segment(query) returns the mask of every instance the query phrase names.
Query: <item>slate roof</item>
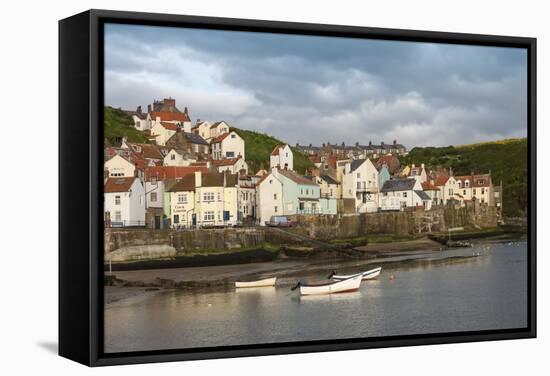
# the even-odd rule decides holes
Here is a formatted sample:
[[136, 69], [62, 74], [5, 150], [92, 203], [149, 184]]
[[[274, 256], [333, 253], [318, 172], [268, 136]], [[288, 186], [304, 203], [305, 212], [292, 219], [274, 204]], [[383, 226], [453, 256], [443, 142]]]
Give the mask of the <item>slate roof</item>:
[[279, 169], [278, 172], [279, 174], [284, 176], [294, 182], [301, 185], [312, 185], [317, 186], [317, 184], [306, 178], [295, 173], [295, 172], [288, 170]]
[[367, 160], [365, 159], [356, 159], [351, 162], [351, 172], [355, 171], [358, 168]]
[[184, 132], [182, 132], [185, 137], [192, 143], [197, 144], [208, 145], [208, 142], [201, 137], [201, 136], [194, 133]]
[[423, 201], [432, 200], [431, 199], [427, 193], [421, 190], [415, 190], [415, 193], [421, 198], [419, 199], [425, 200]]
[[340, 183], [331, 177], [332, 176], [326, 175], [320, 175], [320, 178], [329, 184], [338, 184]]
[[386, 181], [383, 186], [381, 190], [383, 192], [402, 191], [406, 191], [411, 190], [414, 188], [416, 181], [415, 179], [405, 178], [407, 179], [395, 179]]
[[112, 178], [108, 178], [104, 185], [104, 193], [128, 192], [133, 184], [136, 177], [114, 177]]

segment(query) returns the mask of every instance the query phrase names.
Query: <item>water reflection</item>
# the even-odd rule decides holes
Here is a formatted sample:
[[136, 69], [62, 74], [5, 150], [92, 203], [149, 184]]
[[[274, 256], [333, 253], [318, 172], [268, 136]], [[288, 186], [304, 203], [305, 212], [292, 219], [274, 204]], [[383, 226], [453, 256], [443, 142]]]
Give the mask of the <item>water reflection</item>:
[[[524, 327], [527, 321], [527, 261], [526, 243], [512, 244], [497, 244], [470, 249], [419, 255], [417, 261], [385, 265], [381, 275], [375, 280], [364, 281], [357, 292], [317, 296], [303, 296], [290, 292], [290, 287], [264, 287], [211, 292], [168, 291], [122, 304], [109, 305], [105, 312], [105, 351], [112, 352], [180, 348], [362, 337]], [[338, 266], [347, 272], [367, 270], [364, 264], [356, 261]], [[308, 280], [326, 280], [326, 271], [307, 276]], [[473, 252], [480, 252], [480, 256], [471, 257]]]

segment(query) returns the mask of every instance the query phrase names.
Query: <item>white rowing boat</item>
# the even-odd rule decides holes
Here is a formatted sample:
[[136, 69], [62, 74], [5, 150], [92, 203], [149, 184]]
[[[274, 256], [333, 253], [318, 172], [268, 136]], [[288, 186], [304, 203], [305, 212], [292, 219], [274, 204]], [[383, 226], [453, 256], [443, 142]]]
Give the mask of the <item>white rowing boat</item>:
[[368, 280], [377, 278], [380, 274], [382, 269], [382, 267], [378, 267], [364, 272], [351, 275], [338, 275], [334, 272], [328, 277], [335, 280], [341, 280], [348, 279], [355, 276], [362, 275], [362, 280]]
[[362, 278], [360, 274], [344, 280], [327, 282], [328, 283], [312, 284], [307, 284], [301, 280], [298, 284], [291, 289], [294, 290], [299, 287], [301, 295], [318, 295], [339, 293], [355, 291], [358, 290], [361, 283]]
[[268, 278], [260, 280], [245, 282], [238, 282], [240, 281], [235, 282], [235, 287], [238, 288], [243, 288], [262, 287], [266, 287], [275, 286], [275, 284], [277, 279], [278, 278], [274, 277], [272, 278]]

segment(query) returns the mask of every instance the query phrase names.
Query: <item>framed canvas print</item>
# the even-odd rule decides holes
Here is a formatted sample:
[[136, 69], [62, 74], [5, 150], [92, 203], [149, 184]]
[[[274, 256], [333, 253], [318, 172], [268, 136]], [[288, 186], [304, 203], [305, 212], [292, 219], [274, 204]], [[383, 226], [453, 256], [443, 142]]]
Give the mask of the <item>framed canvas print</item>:
[[496, 36], [91, 10], [59, 22], [60, 205], [59, 354], [87, 365], [102, 365], [523, 338], [536, 337], [535, 153], [536, 137], [536, 39]]

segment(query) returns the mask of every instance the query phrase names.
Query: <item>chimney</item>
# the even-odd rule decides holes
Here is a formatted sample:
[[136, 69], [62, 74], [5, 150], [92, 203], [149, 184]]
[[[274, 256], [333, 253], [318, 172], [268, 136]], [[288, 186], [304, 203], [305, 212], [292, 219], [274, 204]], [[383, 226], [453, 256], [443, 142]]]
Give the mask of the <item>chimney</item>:
[[425, 167], [424, 163], [421, 163], [421, 168], [424, 169]]
[[345, 143], [343, 141], [342, 143], [342, 147], [345, 147]]
[[345, 173], [348, 174], [351, 172], [351, 163], [346, 163], [345, 166]]
[[372, 141], [369, 140], [369, 146], [372, 146]]
[[[312, 148], [312, 144], [310, 142], [309, 147], [310, 148]], [[324, 147], [324, 144], [323, 145]]]
[[165, 106], [170, 107], [175, 107], [176, 101], [175, 103], [175, 99], [171, 98], [165, 98], [163, 101]]
[[195, 187], [201, 187], [202, 185], [202, 172], [200, 171], [195, 171]]
[[383, 147], [384, 146], [384, 142], [381, 142], [381, 146]]
[[299, 143], [296, 143], [296, 148], [298, 148], [300, 146]]
[[324, 142], [322, 145], [323, 149], [326, 145]]
[[187, 114], [188, 114], [188, 110], [187, 106], [185, 107], [184, 108], [184, 113]]
[[412, 167], [413, 170], [415, 168], [415, 164], [413, 162]]
[[136, 112], [136, 113], [140, 114], [142, 113], [142, 109], [141, 105], [137, 107]]
[[393, 140], [393, 144], [394, 146], [398, 143], [397, 142], [396, 140]]
[[152, 111], [152, 108], [150, 103], [147, 107], [148, 114], [149, 113], [153, 112]]
[[356, 142], [355, 145], [357, 148], [359, 146], [359, 142]]

